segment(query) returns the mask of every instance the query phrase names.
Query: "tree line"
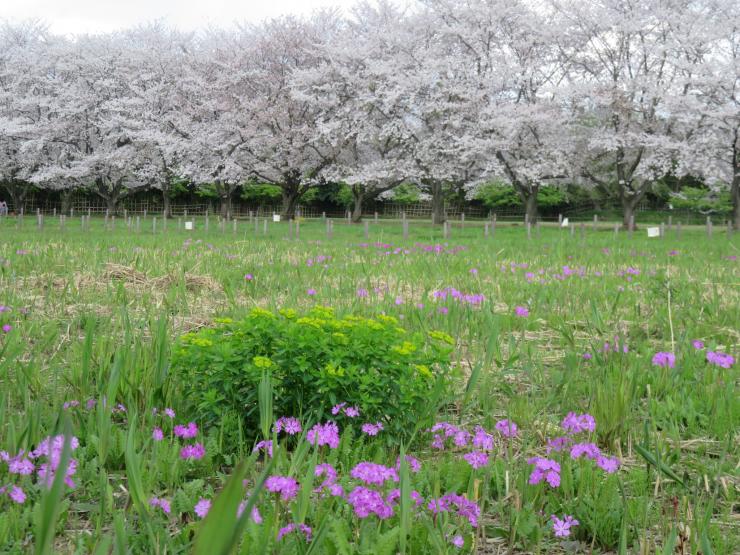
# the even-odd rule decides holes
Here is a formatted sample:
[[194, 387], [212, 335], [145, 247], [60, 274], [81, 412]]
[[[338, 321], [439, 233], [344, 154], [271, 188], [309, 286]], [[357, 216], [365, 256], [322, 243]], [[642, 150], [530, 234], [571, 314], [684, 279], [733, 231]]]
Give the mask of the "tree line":
[[689, 177], [714, 190], [730, 191], [733, 225], [740, 227], [740, 6], [733, 0], [421, 0], [403, 9], [387, 1], [358, 3], [347, 16], [327, 9], [305, 18], [290, 17], [188, 33], [156, 23], [107, 34], [57, 37], [36, 21], [0, 25], [0, 185], [18, 207], [33, 186], [67, 195], [82, 188], [102, 197], [113, 212], [124, 197], [144, 188], [160, 190], [166, 214], [173, 187], [184, 180], [217, 196], [226, 215], [238, 189], [267, 183], [280, 189], [283, 217], [292, 218], [301, 199], [313, 189], [342, 183], [352, 194], [353, 219], [360, 219], [364, 203], [410, 183], [430, 198], [435, 223], [443, 223], [445, 195], [462, 190], [472, 194], [491, 181], [509, 183], [521, 200], [531, 222], [537, 218], [537, 198], [542, 188], [574, 183], [606, 192], [620, 201], [625, 226], [629, 224], [640, 201], [661, 181]]

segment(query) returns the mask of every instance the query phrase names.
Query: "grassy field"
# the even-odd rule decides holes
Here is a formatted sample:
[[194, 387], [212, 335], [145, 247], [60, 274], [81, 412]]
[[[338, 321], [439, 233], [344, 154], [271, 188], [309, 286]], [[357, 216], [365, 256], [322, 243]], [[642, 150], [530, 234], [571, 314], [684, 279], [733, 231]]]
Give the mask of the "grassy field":
[[[21, 230], [14, 219], [0, 219], [0, 542], [2, 553], [226, 553], [233, 545], [243, 553], [740, 553], [740, 404], [737, 357], [740, 334], [740, 238], [716, 229], [711, 241], [700, 227], [649, 240], [641, 228], [632, 237], [606, 229], [575, 234], [545, 226], [528, 240], [523, 227], [498, 227], [493, 237], [484, 237], [481, 226], [454, 227], [445, 241], [440, 229], [414, 221], [405, 241], [399, 223], [370, 224], [368, 240], [362, 227], [336, 222], [330, 241], [321, 222], [302, 222], [299, 239], [289, 237], [288, 224], [270, 224], [267, 234], [244, 221], [222, 232], [213, 219], [206, 233], [201, 219], [193, 232], [178, 229], [176, 220], [154, 233], [148, 218], [136, 233], [119, 220], [111, 231], [98, 219], [83, 231], [76, 219], [63, 230], [50, 218], [40, 231], [28, 216]], [[422, 342], [452, 338], [447, 386], [429, 395], [424, 414], [406, 430], [390, 416], [397, 407], [358, 406], [359, 418], [332, 406], [355, 395], [336, 375], [327, 398], [302, 406], [301, 414], [279, 414], [275, 385], [264, 371], [250, 410], [257, 424], [251, 430], [232, 420], [206, 421], [201, 416], [211, 410], [176, 358], [199, 340], [204, 346], [200, 361], [215, 361], [203, 335], [233, 323], [295, 319], [295, 313], [341, 329], [383, 325]], [[338, 423], [339, 444], [319, 446], [309, 429], [328, 420]], [[294, 436], [272, 430], [272, 422], [283, 416], [299, 417], [302, 431]], [[413, 360], [415, 347], [401, 343], [396, 352]], [[385, 428], [372, 435], [360, 425], [379, 423]], [[255, 359], [244, 364], [267, 368], [274, 362]], [[296, 365], [311, 364], [291, 350]], [[324, 346], [307, 344], [307, 352], [320, 352]]]

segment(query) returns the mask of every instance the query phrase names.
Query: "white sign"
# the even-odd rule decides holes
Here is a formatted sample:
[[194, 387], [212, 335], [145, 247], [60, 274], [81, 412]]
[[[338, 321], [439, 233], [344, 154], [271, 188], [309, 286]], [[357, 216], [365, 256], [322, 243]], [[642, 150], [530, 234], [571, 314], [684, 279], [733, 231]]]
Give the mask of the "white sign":
[[194, 222], [192, 221], [186, 221], [185, 224], [185, 230], [193, 230], [194, 228]]
[[569, 223], [569, 219], [567, 217], [562, 220], [561, 227], [568, 227]]
[[281, 216], [276, 214], [274, 214], [273, 217], [273, 222], [280, 222], [281, 220]]
[[647, 233], [648, 237], [659, 237], [660, 235], [660, 228], [658, 227], [648, 227], [647, 229]]

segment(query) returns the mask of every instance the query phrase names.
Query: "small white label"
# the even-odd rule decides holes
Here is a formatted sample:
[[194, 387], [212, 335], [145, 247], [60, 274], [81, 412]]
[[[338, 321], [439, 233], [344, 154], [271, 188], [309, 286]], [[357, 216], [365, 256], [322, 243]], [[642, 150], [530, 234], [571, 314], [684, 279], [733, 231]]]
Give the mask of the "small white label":
[[569, 223], [569, 219], [567, 217], [562, 220], [561, 227], [568, 227]]
[[654, 237], [659, 237], [660, 235], [660, 228], [658, 227], [648, 227], [647, 230], [647, 236], [651, 238]]
[[281, 220], [281, 216], [276, 214], [273, 214], [273, 222], [280, 222]]
[[194, 228], [194, 222], [192, 221], [186, 221], [185, 224], [185, 230], [193, 230]]

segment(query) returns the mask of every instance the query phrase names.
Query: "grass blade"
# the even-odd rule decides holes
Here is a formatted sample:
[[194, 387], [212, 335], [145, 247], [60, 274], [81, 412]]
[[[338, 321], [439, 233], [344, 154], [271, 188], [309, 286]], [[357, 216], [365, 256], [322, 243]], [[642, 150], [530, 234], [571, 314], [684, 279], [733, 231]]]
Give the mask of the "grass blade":
[[651, 465], [685, 488], [685, 484], [681, 478], [667, 465], [662, 461], [658, 461], [653, 454], [648, 451], [647, 449], [640, 445], [635, 445], [636, 451]]

